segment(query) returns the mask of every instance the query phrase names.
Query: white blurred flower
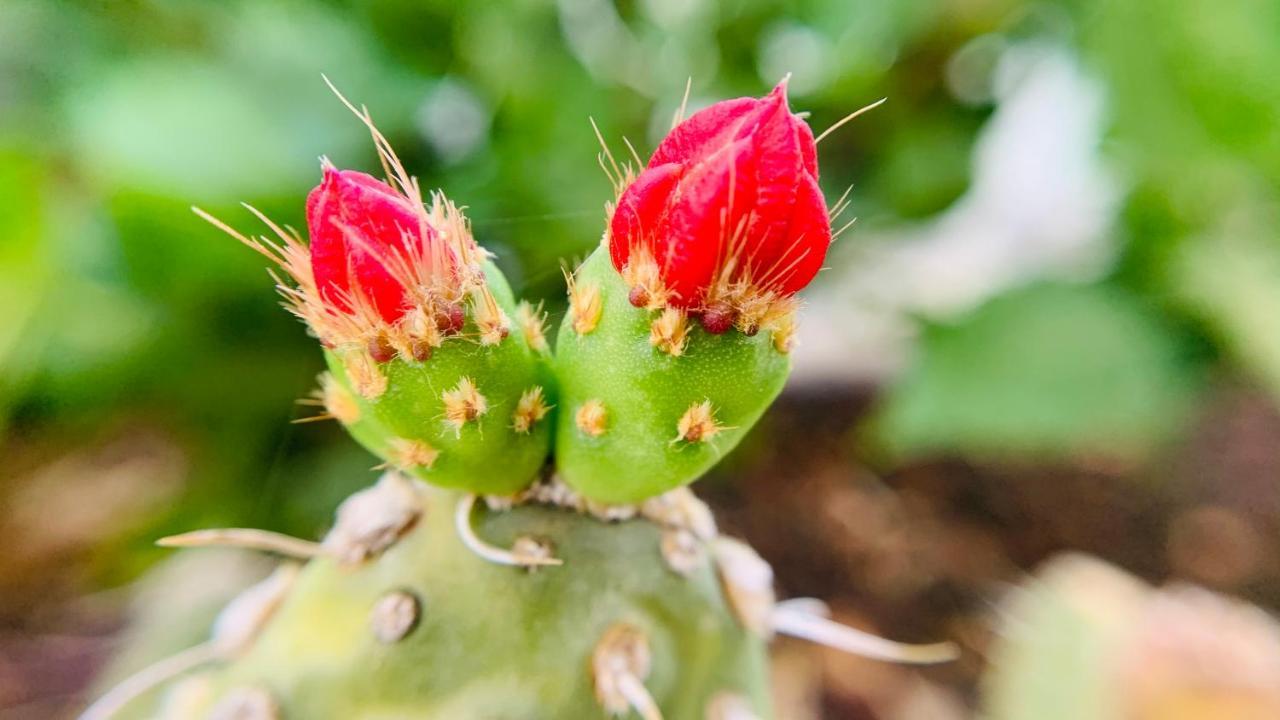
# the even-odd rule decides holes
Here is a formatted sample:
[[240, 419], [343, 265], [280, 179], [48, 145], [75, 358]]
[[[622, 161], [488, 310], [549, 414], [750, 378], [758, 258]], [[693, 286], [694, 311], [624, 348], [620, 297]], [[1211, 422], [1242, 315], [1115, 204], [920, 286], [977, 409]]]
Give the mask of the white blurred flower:
[[1001, 57], [992, 82], [998, 107], [975, 143], [971, 188], [948, 209], [933, 219], [875, 234], [860, 234], [853, 252], [832, 254], [837, 266], [810, 295], [808, 317], [802, 325], [795, 358], [798, 382], [879, 379], [897, 369], [910, 346], [914, 325], [911, 316], [942, 318], [958, 315], [1005, 291], [1043, 278], [1093, 280], [1110, 267], [1116, 249], [1110, 234], [1122, 188], [1098, 152], [1105, 124], [1104, 89], [1067, 50], [1038, 44], [1012, 45]]

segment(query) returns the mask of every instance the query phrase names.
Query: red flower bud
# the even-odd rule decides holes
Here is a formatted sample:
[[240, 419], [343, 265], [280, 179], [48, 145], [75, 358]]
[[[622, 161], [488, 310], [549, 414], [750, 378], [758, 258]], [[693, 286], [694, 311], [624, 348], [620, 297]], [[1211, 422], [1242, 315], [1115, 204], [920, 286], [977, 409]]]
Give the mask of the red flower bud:
[[385, 183], [367, 174], [325, 166], [323, 180], [307, 197], [307, 214], [312, 272], [321, 297], [345, 312], [352, 312], [352, 300], [363, 295], [386, 323], [396, 322], [410, 307], [405, 273], [395, 270], [414, 261], [429, 257], [438, 244], [435, 231], [422, 220], [422, 213], [404, 196]]
[[620, 197], [610, 225], [610, 253], [615, 268], [622, 272], [634, 251], [643, 248], [656, 263], [671, 304], [697, 309], [734, 288], [790, 296], [808, 284], [820, 269], [831, 238], [827, 206], [818, 185], [815, 142], [807, 123], [788, 110], [785, 81], [764, 98], [741, 98], [720, 102], [695, 114], [673, 129], [659, 146], [646, 167]]

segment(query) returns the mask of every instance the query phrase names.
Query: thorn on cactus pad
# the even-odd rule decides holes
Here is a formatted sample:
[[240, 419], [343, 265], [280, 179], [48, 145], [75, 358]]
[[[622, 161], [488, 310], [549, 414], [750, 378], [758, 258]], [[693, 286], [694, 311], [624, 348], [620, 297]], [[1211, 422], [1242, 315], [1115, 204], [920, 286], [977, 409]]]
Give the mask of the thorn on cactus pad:
[[703, 542], [690, 531], [681, 529], [667, 529], [662, 535], [660, 546], [663, 558], [669, 568], [678, 574], [688, 576], [704, 565], [706, 555]]
[[928, 644], [906, 644], [888, 640], [840, 623], [812, 612], [811, 601], [806, 598], [796, 602], [786, 601], [778, 604], [771, 614], [770, 623], [774, 631], [781, 634], [804, 639], [851, 654], [874, 659], [906, 664], [935, 664], [953, 661], [959, 657], [959, 650], [953, 643], [947, 642]]
[[575, 413], [575, 424], [582, 433], [594, 437], [599, 437], [605, 434], [607, 427], [607, 410], [601, 400], [591, 399], [582, 404]]
[[445, 411], [445, 422], [459, 434], [466, 423], [477, 419], [488, 411], [488, 405], [487, 400], [479, 391], [471, 378], [462, 377], [453, 389], [445, 391], [442, 395]]
[[519, 326], [527, 344], [536, 352], [543, 353], [549, 351], [549, 346], [545, 336], [545, 328], [546, 314], [542, 309], [541, 303], [535, 307], [527, 301], [521, 301], [517, 307], [516, 314], [516, 321]]
[[323, 372], [319, 378], [320, 386], [318, 397], [327, 413], [344, 425], [349, 425], [359, 421], [361, 414], [360, 407], [355, 399], [346, 388], [342, 386], [330, 372]]
[[166, 688], [155, 720], [189, 720], [194, 717], [199, 717], [203, 709], [209, 706], [213, 699], [215, 690], [212, 678], [206, 674], [189, 675], [176, 680]]
[[775, 319], [771, 322], [772, 344], [779, 353], [789, 354], [795, 346], [796, 321], [794, 313], [789, 313]]
[[759, 720], [759, 716], [754, 711], [750, 703], [741, 695], [730, 692], [720, 692], [711, 699], [706, 712], [706, 720]]
[[537, 422], [543, 419], [551, 408], [545, 402], [542, 387], [536, 386], [524, 392], [521, 396], [514, 411], [512, 427], [517, 434], [527, 434]]
[[472, 523], [472, 516], [478, 496], [469, 493], [460, 499], [455, 509], [455, 527], [462, 544], [482, 559], [498, 564], [520, 567], [555, 566], [563, 564], [563, 560], [553, 557], [541, 547], [534, 549], [527, 544], [517, 543], [515, 548], [508, 550], [491, 545], [477, 536]]
[[649, 310], [658, 310], [667, 306], [670, 296], [662, 280], [659, 266], [646, 245], [633, 250], [621, 272], [624, 281], [630, 289], [628, 297], [629, 303], [636, 307]]
[[370, 626], [376, 639], [384, 644], [392, 644], [406, 637], [418, 624], [421, 613], [421, 603], [415, 595], [406, 591], [398, 590], [387, 593], [376, 602], [370, 614]]
[[430, 359], [434, 351], [434, 347], [430, 342], [422, 340], [413, 340], [409, 347], [409, 356], [416, 362], [422, 363]]
[[565, 275], [569, 299], [569, 313], [573, 330], [580, 336], [588, 334], [595, 330], [600, 320], [603, 308], [603, 301], [599, 285], [595, 283], [578, 283], [573, 273], [566, 271]]
[[364, 350], [349, 349], [341, 354], [342, 361], [348, 377], [357, 393], [368, 401], [376, 399], [385, 393], [388, 385], [388, 379], [382, 372], [375, 360]]
[[272, 696], [264, 689], [257, 687], [246, 687], [233, 690], [224, 698], [215, 705], [208, 715], [208, 720], [277, 720], [281, 718], [280, 708]]
[[219, 658], [211, 643], [204, 643], [187, 649], [151, 664], [120, 682], [96, 700], [80, 714], [78, 720], [111, 720], [134, 700], [146, 692], [175, 677]]
[[302, 560], [313, 558], [321, 554], [322, 547], [317, 543], [270, 531], [250, 528], [220, 528], [199, 530], [161, 538], [156, 541], [157, 546], [175, 548], [218, 547], [229, 547], [262, 551]]
[[396, 542], [416, 524], [424, 510], [421, 499], [412, 481], [397, 472], [386, 472], [375, 485], [353, 494], [339, 506], [335, 524], [323, 541], [321, 546], [341, 564], [358, 564], [379, 555]]
[[497, 345], [509, 335], [509, 320], [486, 285], [482, 286], [472, 292], [473, 304], [473, 316], [479, 332], [480, 344], [484, 346]]
[[281, 566], [265, 579], [241, 592], [221, 611], [215, 620], [211, 635], [211, 644], [219, 658], [229, 659], [242, 654], [249, 649], [295, 585], [300, 569], [297, 564], [289, 563]]
[[596, 697], [605, 711], [616, 716], [623, 716], [633, 709], [645, 720], [661, 720], [662, 714], [643, 682], [649, 675], [651, 668], [651, 654], [647, 638], [638, 628], [624, 623], [619, 623], [609, 628], [598, 643], [593, 653], [591, 666]]
[[687, 315], [683, 310], [673, 307], [669, 307], [664, 309], [660, 315], [651, 322], [650, 329], [650, 344], [661, 351], [677, 358], [682, 355], [687, 345], [689, 325]]
[[690, 406], [677, 422], [677, 436], [672, 442], [681, 441], [695, 443], [707, 441], [726, 428], [717, 423], [714, 417], [714, 408], [708, 399]]
[[187, 649], [149, 665], [118, 684], [98, 699], [81, 714], [79, 720], [108, 720], [145, 692], [177, 676], [210, 662], [233, 659], [247, 651], [293, 586], [299, 569], [295, 564], [282, 566], [264, 580], [246, 589], [228, 604], [215, 621], [210, 641]]
[[775, 602], [772, 568], [748, 545], [738, 540], [726, 537], [718, 537], [711, 545], [720, 582], [731, 609], [744, 627], [761, 637], [770, 638], [773, 631], [772, 618]]
[[[545, 561], [555, 559], [552, 547], [550, 543], [527, 535], [523, 535], [516, 538], [513, 544], [512, 551], [516, 556], [527, 558], [538, 558]], [[531, 572], [537, 571], [538, 565], [528, 567]]]
[[388, 445], [388, 456], [391, 466], [402, 469], [425, 468], [430, 469], [441, 452], [424, 441], [401, 438], [392, 438]]
[[645, 501], [640, 505], [640, 514], [651, 521], [670, 529], [685, 530], [691, 533], [700, 540], [707, 541], [714, 539], [718, 533], [715, 521], [709, 507], [694, 495], [688, 487], [679, 487]]

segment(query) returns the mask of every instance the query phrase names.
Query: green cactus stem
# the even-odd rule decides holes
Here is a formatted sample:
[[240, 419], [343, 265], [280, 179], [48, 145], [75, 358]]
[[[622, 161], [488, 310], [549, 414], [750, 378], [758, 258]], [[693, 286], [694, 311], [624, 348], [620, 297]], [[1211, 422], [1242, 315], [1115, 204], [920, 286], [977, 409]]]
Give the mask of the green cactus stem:
[[546, 364], [545, 342], [541, 351], [529, 345], [541, 335], [539, 318], [517, 307], [505, 279], [492, 263], [484, 263], [486, 282], [503, 316], [519, 324], [490, 343], [466, 341], [466, 335], [480, 336], [471, 311], [461, 339], [444, 342], [423, 362], [397, 355], [382, 363], [373, 360], [362, 346], [341, 346], [324, 351], [331, 375], [323, 379], [320, 396], [328, 414], [340, 420], [358, 442], [391, 465], [434, 485], [492, 494], [512, 494], [528, 486], [536, 477], [549, 452], [551, 440], [551, 414], [555, 388]]
[[[246, 530], [190, 532], [179, 545], [229, 544], [301, 556], [306, 564], [287, 563], [273, 576], [244, 592], [220, 614], [210, 641], [148, 667], [106, 694], [81, 720], [106, 720], [157, 703], [159, 720], [331, 718], [600, 718], [636, 713], [645, 720], [692, 718], [751, 720], [770, 717], [765, 643], [776, 633], [791, 634], [851, 652], [899, 662], [936, 663], [954, 658], [954, 647], [896, 644], [832, 622], [813, 610], [816, 600], [775, 603], [772, 570], [749, 546], [718, 534], [710, 510], [683, 487], [634, 506], [601, 506], [555, 480], [534, 485], [517, 497], [485, 497], [486, 510], [477, 510], [477, 496], [439, 489], [390, 471], [378, 483], [343, 502], [331, 533], [318, 545]], [[159, 684], [165, 687], [158, 700], [146, 691]]]
[[[438, 193], [424, 206], [419, 189], [365, 112], [356, 112], [371, 131], [392, 183], [325, 165], [325, 181], [311, 194], [317, 217], [309, 217], [312, 245], [253, 210], [276, 236], [247, 237], [197, 208], [197, 214], [276, 263], [292, 283], [276, 279], [287, 308], [306, 323], [323, 345], [330, 372], [322, 377], [315, 401], [325, 408], [320, 418], [337, 418], [361, 444], [392, 466], [438, 486], [511, 495], [533, 483], [551, 448], [550, 418], [555, 391], [540, 314], [526, 304], [517, 305], [506, 279], [472, 237], [469, 224], [459, 208]], [[345, 223], [358, 221], [370, 227], [395, 226], [391, 239], [418, 238], [419, 245], [387, 246], [388, 233], [359, 232]], [[374, 276], [366, 288], [348, 278], [359, 268]], [[389, 293], [401, 299], [390, 311], [373, 300]], [[338, 262], [331, 257], [340, 241], [349, 255]], [[333, 289], [335, 274], [351, 287]], [[334, 227], [344, 230], [346, 240], [333, 240]]]
[[734, 330], [713, 336], [674, 308], [657, 311], [634, 307], [628, 299], [630, 290], [603, 250], [595, 251], [572, 277], [571, 308], [557, 336], [555, 366], [560, 385], [555, 454], [558, 468], [565, 482], [591, 499], [611, 503], [635, 503], [697, 479], [740, 441], [782, 389], [790, 368], [784, 339], [766, 328], [753, 335]]
[[[345, 505], [335, 530], [346, 538], [304, 566], [249, 647], [220, 655], [220, 661], [168, 688], [164, 718], [202, 718], [230, 706], [258, 708], [258, 718], [446, 718], [602, 718], [636, 709], [643, 717], [704, 718], [713, 703], [737, 702], [761, 718], [769, 716], [765, 639], [746, 628], [726, 599], [715, 564], [699, 539], [698, 561], [681, 572], [671, 566], [662, 547], [673, 527], [642, 517], [614, 524], [560, 508], [526, 505], [499, 512], [478, 509], [473, 518], [475, 534], [501, 547], [543, 543], [565, 561], [565, 566], [528, 570], [491, 563], [467, 550], [454, 530], [454, 509], [466, 496], [418, 483], [386, 480], [357, 503]], [[380, 531], [353, 534], [339, 529], [345, 525], [366, 527], [398, 503], [387, 495], [411, 485], [418, 501], [416, 520], [402, 513]], [[396, 538], [360, 559], [348, 550], [373, 537]], [[678, 507], [654, 505], [650, 513], [673, 521], [686, 516]], [[706, 534], [707, 515], [685, 531]]]

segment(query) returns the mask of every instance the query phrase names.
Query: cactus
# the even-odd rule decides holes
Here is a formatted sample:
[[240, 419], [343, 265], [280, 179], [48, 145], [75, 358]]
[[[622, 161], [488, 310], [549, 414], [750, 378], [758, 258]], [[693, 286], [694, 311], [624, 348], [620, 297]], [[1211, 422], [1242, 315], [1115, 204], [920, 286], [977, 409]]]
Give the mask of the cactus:
[[356, 112], [369, 127], [391, 183], [322, 162], [323, 178], [307, 199], [309, 245], [259, 214], [278, 239], [248, 238], [199, 210], [202, 216], [277, 263], [294, 284], [278, 283], [287, 308], [305, 322], [323, 345], [330, 373], [322, 377], [317, 397], [326, 415], [343, 423], [361, 444], [388, 463], [436, 485], [489, 493], [513, 494], [533, 482], [550, 449], [550, 423], [545, 421], [555, 395], [546, 368], [546, 346], [541, 327], [542, 319], [528, 307], [517, 306], [505, 279], [474, 240], [467, 221], [458, 207], [438, 192], [425, 207], [421, 192], [366, 112]]
[[[268, 699], [265, 717], [408, 718], [586, 718], [601, 715], [601, 706], [626, 710], [635, 699], [631, 681], [670, 717], [701, 717], [720, 696], [735, 697], [759, 714], [767, 713], [764, 640], [740, 624], [725, 602], [708, 548], [716, 539], [703, 508], [697, 508], [695, 522], [669, 511], [612, 526], [580, 514], [527, 504], [505, 512], [484, 512], [470, 532], [500, 543], [549, 543], [574, 572], [524, 571], [493, 564], [468, 551], [455, 530], [456, 494], [390, 475], [351, 506], [303, 573], [289, 573], [287, 597], [265, 610], [271, 618], [250, 647], [231, 642], [226, 666], [193, 677], [162, 700], [172, 719], [202, 717], [251, 694]], [[660, 550], [664, 533], [697, 532], [691, 562], [675, 573]], [[382, 529], [411, 526], [389, 546], [370, 543], [369, 522]], [[252, 619], [263, 614], [251, 604], [236, 610]]]
[[563, 393], [556, 443], [557, 464], [566, 482], [588, 496], [607, 502], [635, 502], [697, 479], [740, 440], [779, 393], [788, 374], [795, 310], [794, 294], [810, 282], [822, 264], [831, 236], [829, 212], [817, 182], [816, 143], [806, 123], [789, 111], [785, 80], [763, 99], [743, 98], [717, 103], [676, 126], [638, 175], [617, 168], [614, 182], [620, 194], [603, 243], [570, 280], [570, 309], [556, 341], [556, 366]]
[[[351, 107], [371, 131], [392, 183], [324, 164], [323, 180], [308, 200], [309, 246], [260, 215], [280, 239], [247, 238], [213, 217], [208, 220], [274, 260], [294, 282], [279, 284], [287, 305], [321, 341], [329, 367], [315, 401], [389, 466], [380, 481], [343, 502], [331, 531], [319, 543], [252, 529], [206, 529], [161, 540], [167, 546], [238, 546], [287, 557], [277, 572], [233, 601], [218, 618], [209, 641], [145, 668], [104, 695], [82, 718], [100, 720], [142, 705], [151, 688], [166, 686], [151, 716], [166, 718], [522, 718], [664, 717], [748, 720], [770, 716], [766, 642], [780, 632], [884, 660], [933, 664], [954, 657], [951, 645], [904, 646], [835, 624], [809, 601], [775, 602], [770, 566], [743, 543], [719, 535], [710, 512], [684, 485], [702, 475], [759, 417], [785, 381], [795, 293], [814, 276], [830, 238], [828, 212], [817, 187], [813, 134], [788, 108], [783, 84], [765, 98], [721, 102], [677, 126], [642, 174], [618, 170], [620, 198], [605, 245], [569, 278], [571, 307], [551, 359], [537, 310], [515, 300], [455, 206], [437, 193], [429, 207], [366, 112]], [[554, 428], [559, 436], [553, 463], [547, 463]], [[717, 228], [727, 223], [736, 228], [727, 242]]]
[[[750, 336], [737, 331], [714, 335], [691, 325], [682, 314], [669, 308], [656, 314], [628, 303], [629, 288], [599, 249], [576, 271], [574, 282], [577, 293], [590, 286], [599, 297], [599, 321], [588, 332], [570, 316], [559, 329], [555, 360], [562, 407], [556, 426], [556, 463], [565, 481], [584, 494], [603, 502], [637, 502], [700, 476], [739, 441], [780, 391], [789, 371], [789, 359], [777, 349], [769, 331]], [[677, 317], [680, 348], [678, 353], [663, 351], [650, 342], [658, 325]]]

